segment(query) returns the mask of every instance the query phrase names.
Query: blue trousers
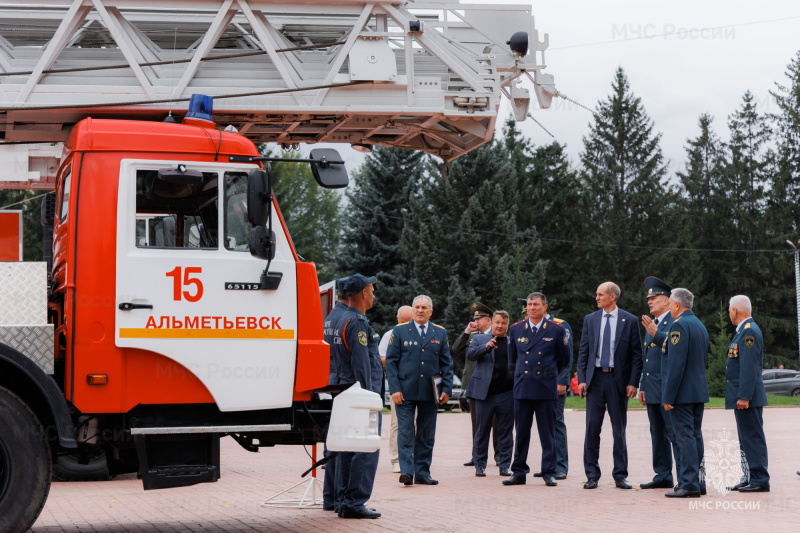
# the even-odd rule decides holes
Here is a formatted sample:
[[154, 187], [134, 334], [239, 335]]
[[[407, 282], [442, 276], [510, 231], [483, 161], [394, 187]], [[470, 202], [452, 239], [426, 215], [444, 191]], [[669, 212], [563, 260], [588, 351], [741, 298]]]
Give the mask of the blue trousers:
[[669, 413], [675, 433], [679, 454], [678, 466], [679, 484], [681, 489], [692, 491], [700, 491], [705, 484], [703, 477], [703, 470], [701, 465], [704, 454], [704, 446], [702, 434], [702, 422], [704, 411], [704, 403], [694, 403], [690, 404], [677, 404]]
[[751, 408], [734, 411], [741, 450], [743, 451], [749, 470], [749, 484], [769, 488], [768, 457], [765, 435], [763, 429], [763, 407], [751, 407]]
[[556, 408], [555, 430], [556, 462], [557, 460], [556, 472], [568, 473], [568, 455], [567, 432], [564, 417], [564, 412], [567, 393], [558, 396]]
[[514, 412], [516, 432], [516, 446], [513, 463], [511, 469], [515, 476], [524, 477], [531, 471], [527, 463], [533, 418], [536, 417], [537, 427], [542, 450], [541, 471], [543, 475], [554, 475], [556, 471], [555, 432], [555, 413], [557, 400], [538, 400], [514, 399]]
[[587, 479], [598, 480], [601, 476], [599, 464], [600, 436], [605, 415], [607, 408], [612, 426], [613, 444], [613, 466], [612, 475], [615, 480], [627, 478], [628, 474], [628, 464], [626, 434], [628, 397], [619, 391], [613, 372], [609, 373], [596, 369], [586, 396], [586, 428], [584, 450], [584, 465]]
[[484, 400], [475, 400], [477, 425], [473, 443], [473, 459], [476, 468], [486, 468], [487, 464], [489, 439], [494, 420], [498, 421], [494, 432], [498, 439], [498, 456], [497, 465], [501, 468], [508, 468], [511, 463], [513, 448], [514, 405], [513, 390], [495, 394], [489, 393]]
[[[323, 509], [328, 510], [334, 510], [338, 512], [338, 508], [336, 508], [336, 464], [338, 460], [338, 457], [325, 464], [323, 491]], [[333, 453], [327, 450], [327, 446], [324, 446], [324, 456], [326, 457]]]
[[662, 403], [654, 404], [648, 403], [646, 406], [648, 415], [652, 448], [652, 462], [655, 475], [652, 482], [659, 482], [666, 481], [674, 485], [674, 479], [672, 474], [673, 454], [675, 458], [677, 476], [680, 476], [679, 454], [670, 416], [664, 409]]
[[[338, 513], [347, 510], [362, 510], [371, 496], [379, 460], [379, 450], [370, 453], [356, 452], [341, 453], [336, 459], [335, 475], [336, 476], [334, 508]], [[379, 416], [379, 435], [382, 417]], [[328, 468], [326, 464], [326, 477]], [[323, 494], [323, 507], [324, 505], [324, 492]]]
[[[430, 476], [430, 470], [435, 439], [436, 420], [439, 406], [431, 399], [422, 401], [404, 400], [403, 403], [395, 405], [398, 422], [398, 453], [401, 473], [412, 475], [417, 479], [422, 479]], [[416, 414], [416, 430], [415, 427], [415, 412]]]

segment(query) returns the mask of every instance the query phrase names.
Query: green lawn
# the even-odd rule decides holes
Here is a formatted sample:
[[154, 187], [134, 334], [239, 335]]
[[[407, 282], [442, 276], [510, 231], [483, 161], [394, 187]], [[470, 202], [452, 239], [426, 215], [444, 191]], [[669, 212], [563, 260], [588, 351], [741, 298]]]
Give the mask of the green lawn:
[[[772, 395], [767, 395], [769, 405], [774, 406], [779, 405], [800, 406], [800, 397]], [[570, 409], [585, 409], [586, 404], [586, 400], [576, 396], [572, 396], [566, 398], [566, 404], [565, 408]], [[718, 397], [712, 397], [709, 402], [705, 404], [708, 407], [724, 407], [724, 398]], [[637, 398], [629, 400], [628, 406], [630, 409], [637, 408], [642, 409], [643, 407]]]

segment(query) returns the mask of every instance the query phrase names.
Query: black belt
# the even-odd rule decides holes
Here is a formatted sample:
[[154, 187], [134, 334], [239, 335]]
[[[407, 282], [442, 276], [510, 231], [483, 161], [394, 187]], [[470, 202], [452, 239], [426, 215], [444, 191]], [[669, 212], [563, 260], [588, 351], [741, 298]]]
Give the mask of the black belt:
[[610, 367], [606, 369], [604, 369], [601, 367], [597, 366], [596, 368], [606, 373], [613, 373], [614, 371], [614, 367]]

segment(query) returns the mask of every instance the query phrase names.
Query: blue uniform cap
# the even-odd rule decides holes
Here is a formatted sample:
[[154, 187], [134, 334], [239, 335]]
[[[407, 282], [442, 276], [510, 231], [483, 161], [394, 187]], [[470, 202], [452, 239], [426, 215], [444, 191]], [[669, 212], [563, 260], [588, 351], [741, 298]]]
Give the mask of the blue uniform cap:
[[375, 276], [367, 277], [360, 274], [354, 274], [353, 276], [349, 277], [344, 285], [343, 289], [347, 292], [350, 297], [364, 290], [368, 285], [376, 283], [377, 279]]
[[342, 277], [344, 278], [337, 279], [336, 282], [336, 289], [337, 293], [345, 295], [348, 295], [346, 288], [349, 278], [350, 277]]
[[518, 298], [518, 302], [524, 307], [522, 307], [522, 311], [523, 313], [527, 312], [527, 298]]
[[647, 290], [647, 294], [646, 299], [660, 295], [671, 296], [671, 291], [673, 287], [659, 278], [653, 276], [646, 278], [644, 283]]

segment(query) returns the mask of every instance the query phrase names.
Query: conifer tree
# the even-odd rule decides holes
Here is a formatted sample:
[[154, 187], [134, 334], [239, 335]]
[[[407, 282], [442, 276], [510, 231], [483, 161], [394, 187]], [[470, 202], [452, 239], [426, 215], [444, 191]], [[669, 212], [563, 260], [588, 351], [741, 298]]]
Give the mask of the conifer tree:
[[384, 332], [395, 325], [397, 308], [402, 305], [411, 305], [411, 299], [415, 294], [408, 275], [408, 257], [401, 253], [401, 238], [404, 222], [409, 213], [411, 197], [416, 194], [422, 180], [424, 156], [422, 152], [390, 148], [375, 147], [360, 170], [352, 176], [351, 184], [347, 192], [348, 203], [344, 217], [342, 242], [338, 258], [339, 271], [345, 276], [357, 273], [378, 278], [374, 307], [368, 315], [377, 331]]
[[647, 114], [640, 98], [633, 94], [623, 68], [618, 68], [613, 82], [611, 95], [605, 100], [598, 102], [589, 134], [584, 137], [584, 150], [581, 155], [583, 170], [582, 176], [590, 201], [586, 208], [590, 218], [587, 234], [592, 240], [612, 246], [596, 247], [588, 261], [594, 268], [589, 277], [593, 286], [603, 281], [614, 280], [622, 287], [623, 292], [641, 290], [643, 278], [654, 273], [649, 263], [653, 258], [645, 247], [664, 238], [657, 219], [669, 200], [665, 186], [666, 168], [660, 145], [661, 134], [654, 132], [653, 122]]

